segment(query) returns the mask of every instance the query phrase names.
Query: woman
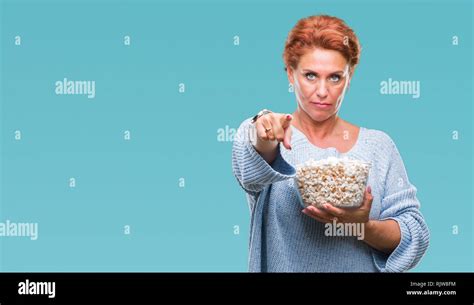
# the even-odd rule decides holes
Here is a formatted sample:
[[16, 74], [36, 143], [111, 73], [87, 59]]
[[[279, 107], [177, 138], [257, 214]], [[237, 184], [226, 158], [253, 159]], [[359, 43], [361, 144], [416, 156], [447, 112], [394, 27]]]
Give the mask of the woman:
[[[249, 272], [402, 272], [414, 267], [425, 253], [429, 242], [429, 231], [420, 210], [415, 187], [409, 182], [402, 159], [392, 139], [384, 132], [357, 126], [340, 118], [338, 112], [360, 56], [360, 44], [354, 32], [340, 19], [329, 16], [312, 16], [300, 20], [289, 34], [283, 55], [288, 78], [294, 89], [297, 103], [296, 110], [291, 114], [271, 112], [265, 109], [254, 117], [243, 122], [235, 138], [233, 150], [233, 171], [239, 183], [246, 193], [251, 213], [251, 227], [249, 251]], [[296, 166], [310, 159], [321, 160], [331, 156], [362, 160], [372, 163], [363, 204], [357, 209], [338, 208], [327, 204], [320, 208], [311, 206], [302, 209], [294, 180]], [[363, 239], [352, 236], [328, 236], [325, 232], [325, 224], [333, 223], [360, 224], [364, 230]]]

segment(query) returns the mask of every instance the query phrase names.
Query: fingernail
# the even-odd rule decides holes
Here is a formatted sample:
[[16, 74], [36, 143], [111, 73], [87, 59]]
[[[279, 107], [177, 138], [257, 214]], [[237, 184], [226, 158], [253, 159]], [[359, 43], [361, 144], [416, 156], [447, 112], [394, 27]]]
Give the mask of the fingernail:
[[291, 115], [289, 114], [287, 114], [286, 119], [289, 120], [291, 119]]
[[371, 188], [372, 187], [368, 186], [368, 192], [371, 193]]
[[289, 150], [292, 150], [291, 144], [289, 147]]

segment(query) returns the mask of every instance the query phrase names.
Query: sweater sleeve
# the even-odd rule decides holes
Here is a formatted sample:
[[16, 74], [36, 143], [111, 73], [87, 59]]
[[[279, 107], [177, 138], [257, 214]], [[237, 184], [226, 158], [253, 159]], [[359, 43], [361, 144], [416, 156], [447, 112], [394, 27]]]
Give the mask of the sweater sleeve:
[[428, 248], [430, 235], [429, 230], [423, 216], [419, 210], [420, 204], [416, 196], [417, 189], [409, 181], [402, 159], [396, 146], [392, 139], [386, 135], [388, 141], [386, 142], [389, 150], [389, 163], [385, 178], [384, 194], [382, 198], [380, 220], [392, 219], [396, 221], [399, 225], [401, 233], [401, 239], [399, 244], [395, 250], [389, 255], [381, 252], [374, 249], [374, 259], [377, 269], [381, 272], [403, 272], [415, 267], [418, 263]]
[[277, 146], [278, 152], [276, 159], [269, 165], [254, 148], [250, 141], [250, 119], [246, 119], [240, 126], [234, 139], [232, 154], [232, 163], [233, 173], [241, 187], [251, 196], [256, 196], [267, 186], [273, 183], [296, 177], [296, 169], [288, 163], [281, 155], [280, 149], [280, 145]]

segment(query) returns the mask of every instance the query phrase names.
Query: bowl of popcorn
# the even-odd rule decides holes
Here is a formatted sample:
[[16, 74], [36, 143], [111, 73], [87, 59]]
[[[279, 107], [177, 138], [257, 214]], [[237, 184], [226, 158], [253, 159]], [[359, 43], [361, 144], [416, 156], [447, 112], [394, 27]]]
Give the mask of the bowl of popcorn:
[[315, 161], [311, 159], [304, 163], [297, 166], [296, 181], [301, 199], [305, 207], [311, 205], [319, 207], [327, 203], [337, 207], [360, 207], [363, 201], [371, 164], [367, 162], [353, 159], [330, 157], [329, 158]]

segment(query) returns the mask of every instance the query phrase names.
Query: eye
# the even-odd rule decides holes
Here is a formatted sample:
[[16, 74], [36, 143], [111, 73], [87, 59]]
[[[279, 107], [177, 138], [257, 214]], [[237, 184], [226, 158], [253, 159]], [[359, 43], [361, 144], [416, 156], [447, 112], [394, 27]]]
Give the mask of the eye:
[[[316, 79], [316, 75], [313, 73], [306, 73], [305, 75], [308, 80], [312, 80]], [[312, 76], [314, 77], [309, 77]]]
[[334, 83], [336, 83], [340, 81], [341, 80], [341, 76], [337, 74], [332, 75], [330, 77], [330, 81]]

